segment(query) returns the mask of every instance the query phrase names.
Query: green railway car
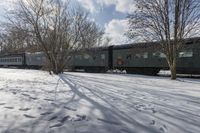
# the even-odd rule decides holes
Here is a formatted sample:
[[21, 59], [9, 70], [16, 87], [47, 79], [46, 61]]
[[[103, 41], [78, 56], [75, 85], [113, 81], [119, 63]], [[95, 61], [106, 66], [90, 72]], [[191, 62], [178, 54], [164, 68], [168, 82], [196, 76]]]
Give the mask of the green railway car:
[[[165, 54], [161, 51], [161, 45], [157, 42], [152, 43], [141, 43], [131, 44], [112, 46], [105, 48], [100, 48], [90, 49], [83, 51], [78, 51], [74, 54], [73, 61], [73, 68], [78, 69], [83, 69], [87, 72], [104, 72], [110, 69], [116, 69], [125, 70], [129, 73], [138, 73], [154, 75], [158, 73], [161, 69], [165, 70], [169, 68], [167, 63]], [[177, 54], [177, 73], [188, 74], [200, 74], [200, 38], [193, 38], [189, 39], [186, 39], [184, 44], [181, 46], [183, 46]]]
[[108, 71], [108, 49], [106, 48], [93, 48], [95, 49], [90, 49], [78, 51], [74, 52], [72, 59], [72, 65], [73, 69], [82, 69], [86, 71], [87, 72], [106, 72], [107, 69]]

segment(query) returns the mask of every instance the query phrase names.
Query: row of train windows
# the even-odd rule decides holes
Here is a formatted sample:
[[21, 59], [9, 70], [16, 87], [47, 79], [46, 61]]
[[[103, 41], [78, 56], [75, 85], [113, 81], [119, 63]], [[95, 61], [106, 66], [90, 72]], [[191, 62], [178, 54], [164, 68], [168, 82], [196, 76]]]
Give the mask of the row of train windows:
[[[143, 53], [132, 55], [130, 54], [125, 57], [128, 59], [129, 59], [136, 58], [134, 59], [140, 58], [144, 58], [145, 59], [149, 57], [148, 53], [146, 52], [144, 53]], [[193, 57], [193, 52], [191, 51], [181, 51], [180, 53], [179, 51], [178, 57], [180, 58], [189, 57]], [[166, 58], [166, 55], [164, 53], [160, 52], [154, 52], [156, 53], [152, 53], [152, 57], [155, 58]]]
[[[147, 59], [149, 56], [148, 52], [144, 52], [146, 53], [140, 53], [133, 55], [134, 54], [129, 54], [125, 57], [128, 59], [133, 59], [131, 58], [136, 59], [142, 58]], [[179, 58], [186, 57], [193, 57], [193, 52], [191, 51], [181, 51], [178, 56]], [[83, 54], [85, 55], [76, 55], [75, 58], [77, 59], [81, 59], [79, 60], [84, 59], [88, 59], [93, 58], [94, 60], [98, 57], [94, 56], [93, 57], [87, 54]], [[152, 52], [152, 57], [155, 58], [166, 58], [166, 55], [164, 53], [160, 52], [154, 52], [153, 54]], [[106, 57], [105, 54], [101, 54], [100, 57], [103, 61]]]
[[[93, 56], [93, 57], [87, 54], [83, 54], [85, 55], [76, 55], [75, 58], [77, 59], [81, 59], [79, 60], [84, 59], [88, 59], [93, 58], [94, 60], [98, 58], [99, 58], [99, 57], [95, 56]], [[100, 60], [101, 58], [103, 61], [106, 57], [105, 54], [101, 54], [100, 56]]]
[[0, 62], [21, 62], [23, 60], [20, 58], [0, 58]]

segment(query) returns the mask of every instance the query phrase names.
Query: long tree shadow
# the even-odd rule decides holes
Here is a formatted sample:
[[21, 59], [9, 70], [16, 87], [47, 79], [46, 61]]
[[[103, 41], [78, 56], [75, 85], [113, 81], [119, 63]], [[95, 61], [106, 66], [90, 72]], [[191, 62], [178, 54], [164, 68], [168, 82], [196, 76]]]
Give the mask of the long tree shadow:
[[[149, 132], [150, 133], [158, 133], [159, 131], [154, 128], [150, 128], [148, 125], [144, 125], [133, 119], [131, 117], [119, 110], [113, 105], [108, 101], [92, 91], [91, 89], [84, 86], [81, 86], [73, 81], [73, 80], [68, 77], [68, 75], [62, 74], [64, 75], [60, 75], [60, 78], [70, 87], [73, 92], [81, 98], [89, 102], [90, 103], [103, 114], [104, 119], [108, 119], [108, 121], [115, 122], [124, 126], [126, 126], [127, 122], [128, 124], [132, 124], [133, 127], [136, 127], [140, 129], [143, 129]], [[80, 90], [81, 87], [88, 90], [89, 91], [93, 94], [98, 98], [99, 98], [109, 105], [110, 105], [110, 107], [104, 106], [106, 105], [101, 104], [94, 99], [93, 99], [82, 92]], [[131, 131], [131, 133], [134, 133], [134, 131]], [[127, 129], [129, 128], [127, 127], [126, 127]], [[137, 132], [136, 130], [135, 132]]]
[[[105, 118], [110, 118], [114, 120], [115, 121], [130, 123], [135, 127], [139, 127], [149, 132], [159, 132], [146, 125], [140, 123], [132, 118], [121, 111], [116, 107], [108, 100], [102, 97], [100, 94], [107, 95], [107, 98], [111, 98], [113, 96], [109, 96], [109, 94], [105, 94], [104, 92], [100, 90], [96, 90], [88, 87], [82, 84], [79, 84], [79, 82], [84, 82], [85, 78], [81, 79], [82, 78], [76, 79], [74, 82], [74, 78], [72, 75], [72, 77], [67, 74], [65, 75], [61, 75], [60, 77], [65, 83], [69, 85], [73, 92], [75, 93], [82, 98], [85, 99], [91, 103], [98, 109], [101, 111]], [[101, 104], [94, 99], [93, 99], [90, 97], [89, 97], [82, 92], [81, 93], [80, 88], [83, 88], [88, 90], [89, 91], [98, 98], [99, 98], [110, 106], [111, 107], [108, 107], [103, 104]], [[154, 116], [154, 117], [171, 124], [174, 125], [175, 125], [181, 129], [181, 127], [170, 121]], [[184, 120], [184, 119], [174, 116], [167, 116], [169, 117], [176, 118], [180, 120]], [[182, 129], [183, 131], [188, 132], [188, 130], [186, 129]], [[100, 83], [99, 82], [97, 78], [96, 83]], [[94, 77], [93, 82], [95, 82], [95, 78]], [[78, 80], [78, 83], [75, 81]], [[189, 121], [186, 122], [190, 123]], [[197, 124], [192, 123], [195, 125]], [[164, 115], [169, 115], [167, 114], [166, 114]], [[90, 86], [92, 87], [91, 84]], [[104, 89], [106, 89], [105, 87]], [[112, 116], [114, 117], [111, 117]], [[198, 124], [197, 125], [198, 127]]]

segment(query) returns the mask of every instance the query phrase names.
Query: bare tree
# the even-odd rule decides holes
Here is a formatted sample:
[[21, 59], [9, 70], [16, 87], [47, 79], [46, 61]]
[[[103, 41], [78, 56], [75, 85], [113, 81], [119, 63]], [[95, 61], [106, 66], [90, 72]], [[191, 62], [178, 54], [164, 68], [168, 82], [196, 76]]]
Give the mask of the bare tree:
[[4, 29], [2, 30], [0, 35], [1, 47], [1, 53], [5, 53], [3, 54], [10, 53], [18, 53], [26, 51], [30, 51], [34, 49], [36, 49], [33, 51], [38, 51], [37, 46], [33, 37], [28, 33], [24, 30], [19, 29], [10, 25], [8, 25], [4, 23], [3, 25]]
[[[18, 5], [14, 12], [10, 13], [8, 18], [9, 18], [10, 25], [31, 34], [33, 38], [35, 38], [36, 42], [44, 52], [50, 64], [49, 68], [53, 73], [57, 74], [62, 73], [67, 64], [67, 60], [72, 50], [79, 49], [87, 46], [88, 47], [95, 44], [97, 39], [101, 37], [101, 31], [95, 23], [90, 20], [87, 14], [74, 10], [72, 10], [70, 6], [69, 1], [55, 0], [19, 0]], [[21, 25], [24, 25], [29, 28], [25, 28]]]
[[176, 69], [177, 55], [184, 42], [184, 39], [191, 37], [195, 35], [199, 32], [200, 28], [200, 0], [135, 0], [136, 4], [136, 9], [134, 13], [128, 15], [129, 23], [129, 27], [128, 36], [131, 38], [140, 38], [144, 40], [158, 41], [161, 44], [163, 52], [165, 53], [166, 57], [171, 73], [171, 79], [176, 79]]
[[[82, 11], [83, 12], [77, 11], [79, 12], [75, 12], [74, 15], [76, 18], [75, 24], [76, 28], [76, 31], [79, 36], [79, 38], [83, 48], [87, 48], [86, 49], [91, 47], [98, 46], [99, 42], [100, 44], [102, 40], [102, 35], [104, 34], [103, 30], [98, 26], [97, 26], [95, 22], [91, 20], [92, 21], [86, 21], [89, 17], [89, 13]], [[79, 10], [81, 10], [80, 8]]]
[[112, 38], [108, 36], [104, 36], [106, 37], [103, 37], [102, 46], [110, 46], [112, 41]]

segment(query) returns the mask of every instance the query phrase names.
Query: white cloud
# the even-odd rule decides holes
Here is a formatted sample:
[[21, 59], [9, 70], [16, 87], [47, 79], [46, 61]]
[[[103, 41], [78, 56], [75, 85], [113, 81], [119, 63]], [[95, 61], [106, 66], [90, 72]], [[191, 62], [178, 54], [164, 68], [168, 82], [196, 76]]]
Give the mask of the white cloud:
[[83, 7], [93, 13], [96, 12], [98, 12], [98, 10], [105, 6], [107, 7], [113, 5], [115, 6], [116, 11], [124, 13], [130, 13], [135, 10], [133, 9], [135, 8], [133, 0], [77, 0]]
[[16, 1], [18, 0], [3, 0], [5, 1], [0, 1], [0, 5], [1, 11], [4, 10], [2, 11], [9, 10], [13, 9], [14, 6]]
[[96, 6], [97, 6], [95, 1], [93, 0], [77, 0], [81, 5], [82, 6], [86, 9], [90, 11], [92, 13], [96, 12]]
[[128, 29], [128, 21], [125, 19], [119, 20], [121, 19], [114, 19], [107, 24], [105, 24], [105, 35], [103, 36], [108, 37], [112, 39], [111, 44], [114, 45], [128, 43], [129, 41], [129, 39], [124, 35]]
[[106, 6], [114, 5], [116, 9], [116, 11], [124, 13], [130, 13], [135, 10], [133, 9], [135, 8], [133, 0], [97, 0], [97, 2], [102, 4]]
[[125, 13], [130, 13], [134, 11], [135, 7], [134, 2], [133, 4], [133, 0], [118, 0], [118, 3], [116, 5], [116, 11], [122, 12]]

